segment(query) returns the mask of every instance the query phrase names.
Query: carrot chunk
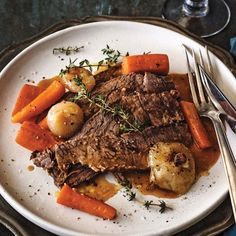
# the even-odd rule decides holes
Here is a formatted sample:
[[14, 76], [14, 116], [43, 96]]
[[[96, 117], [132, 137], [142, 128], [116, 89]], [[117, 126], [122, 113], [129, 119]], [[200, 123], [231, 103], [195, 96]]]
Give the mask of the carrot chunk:
[[32, 101], [27, 105], [24, 107], [12, 117], [12, 122], [15, 123], [20, 123], [40, 114], [42, 112], [48, 108], [61, 98], [64, 94], [65, 92], [65, 88], [61, 83], [56, 80], [51, 83], [49, 87], [41, 93]]
[[14, 115], [21, 110], [21, 109], [27, 105], [40, 94], [41, 90], [38, 86], [31, 85], [27, 84], [25, 84], [21, 89], [16, 101], [14, 108], [12, 112], [12, 116]]
[[47, 121], [47, 116], [45, 117], [38, 123], [40, 127], [44, 129], [49, 130], [48, 124]]
[[59, 82], [60, 78], [59, 76], [55, 76], [49, 79], [44, 79], [40, 81], [39, 82], [37, 85], [39, 87], [43, 90], [47, 89], [51, 84], [54, 80], [58, 80]]
[[188, 124], [193, 137], [196, 143], [199, 148], [204, 149], [211, 147], [212, 145], [208, 136], [205, 128], [201, 120], [197, 110], [194, 104], [190, 102], [185, 101], [181, 101], [180, 103], [186, 120]]
[[55, 139], [53, 134], [50, 131], [42, 129], [39, 125], [34, 123], [34, 122], [29, 121], [25, 121], [21, 126], [21, 127], [17, 134], [15, 141], [20, 145], [32, 151], [41, 151], [47, 148], [52, 146], [56, 143], [56, 139]]
[[123, 58], [122, 67], [122, 72], [123, 74], [127, 74], [133, 72], [151, 72], [156, 73], [161, 75], [165, 75], [168, 74], [169, 70], [169, 60], [167, 55], [165, 54], [146, 54], [142, 55], [137, 55], [127, 56]]
[[116, 209], [101, 201], [87, 196], [83, 194], [82, 194], [75, 190], [71, 188], [67, 185], [65, 184], [62, 188], [57, 198], [57, 203], [64, 205], [68, 207], [74, 208], [90, 214], [96, 216], [106, 219], [110, 220], [115, 218], [116, 214]]

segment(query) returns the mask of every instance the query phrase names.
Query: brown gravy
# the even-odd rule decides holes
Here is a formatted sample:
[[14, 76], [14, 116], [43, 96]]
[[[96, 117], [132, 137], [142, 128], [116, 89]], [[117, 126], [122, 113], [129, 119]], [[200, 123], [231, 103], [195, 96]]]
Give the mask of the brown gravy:
[[[190, 149], [195, 159], [196, 169], [196, 182], [201, 176], [206, 175], [208, 175], [208, 172], [211, 167], [215, 164], [219, 157], [220, 153], [215, 134], [214, 129], [210, 121], [206, 119], [204, 119], [204, 123], [205, 127], [206, 128], [213, 146], [210, 148], [206, 150], [202, 150], [197, 147], [195, 143], [190, 147]], [[149, 178], [150, 172], [148, 171], [144, 171], [146, 172], [134, 172], [126, 173], [125, 176], [132, 184], [134, 186], [143, 194], [146, 195], [153, 195], [157, 197], [164, 198], [175, 198], [179, 196], [179, 195], [173, 192], [161, 189], [157, 187], [153, 187], [150, 185]]]
[[149, 179], [150, 171], [145, 171], [139, 172], [133, 171], [135, 172], [126, 173], [125, 176], [132, 184], [132, 186], [136, 187], [142, 194], [147, 195], [151, 195], [162, 198], [176, 198], [178, 195], [176, 193], [166, 190], [161, 189], [156, 186], [155, 187], [151, 185]]
[[120, 185], [111, 183], [106, 179], [104, 175], [101, 175], [96, 178], [90, 183], [89, 184], [85, 183], [78, 187], [78, 191], [81, 193], [83, 193], [88, 196], [95, 198], [99, 200], [106, 201], [117, 193], [121, 187]]
[[[196, 145], [195, 142], [190, 148], [195, 158], [196, 166], [197, 180], [200, 176], [208, 174], [209, 169], [215, 164], [219, 157], [220, 153], [219, 147], [217, 141], [216, 135], [212, 124], [210, 120], [206, 118], [202, 119], [210, 139], [212, 143], [212, 147], [208, 149], [204, 150], [199, 149]], [[177, 90], [179, 90], [180, 94], [181, 100], [191, 101], [192, 103], [192, 98], [188, 80], [187, 74], [171, 74], [170, 77], [173, 81], [175, 84]]]

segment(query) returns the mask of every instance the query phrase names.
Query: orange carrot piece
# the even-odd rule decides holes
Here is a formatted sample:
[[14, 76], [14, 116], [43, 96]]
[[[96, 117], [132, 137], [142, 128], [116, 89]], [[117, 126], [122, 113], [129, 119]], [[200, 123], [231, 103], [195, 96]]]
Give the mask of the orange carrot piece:
[[205, 128], [201, 120], [197, 110], [194, 104], [190, 102], [185, 101], [181, 101], [180, 103], [186, 120], [189, 126], [191, 132], [195, 141], [199, 148], [204, 149], [211, 147], [212, 145], [208, 136]]
[[45, 117], [38, 123], [40, 127], [44, 129], [49, 130], [48, 124], [47, 121], [47, 116]]
[[161, 75], [165, 75], [168, 74], [169, 70], [169, 60], [167, 55], [165, 54], [146, 54], [142, 55], [137, 55], [127, 56], [123, 58], [122, 67], [122, 72], [123, 74], [127, 74], [133, 72], [151, 72], [156, 73]]
[[90, 214], [110, 220], [115, 218], [116, 214], [116, 209], [101, 201], [87, 196], [78, 192], [67, 185], [65, 184], [62, 188], [57, 198], [57, 203], [64, 205], [68, 207], [74, 208]]
[[42, 129], [39, 125], [34, 123], [34, 122], [29, 121], [25, 121], [21, 126], [21, 127], [17, 134], [15, 141], [20, 145], [32, 151], [41, 151], [56, 144], [56, 140], [51, 132], [47, 130]]
[[55, 76], [49, 79], [45, 79], [41, 80], [40, 81], [37, 85], [39, 87], [43, 90], [47, 89], [51, 84], [54, 80], [60, 80], [60, 77], [59, 76]]
[[41, 89], [37, 86], [26, 84], [25, 83], [21, 89], [16, 101], [14, 108], [12, 112], [12, 116], [16, 114], [18, 112], [24, 107], [27, 105], [40, 94], [41, 90]]
[[52, 105], [63, 96], [65, 92], [65, 88], [61, 83], [56, 80], [48, 87], [48, 88], [41, 93], [32, 101], [27, 105], [24, 107], [12, 117], [12, 122], [15, 123], [20, 123], [40, 114], [42, 112], [48, 108]]

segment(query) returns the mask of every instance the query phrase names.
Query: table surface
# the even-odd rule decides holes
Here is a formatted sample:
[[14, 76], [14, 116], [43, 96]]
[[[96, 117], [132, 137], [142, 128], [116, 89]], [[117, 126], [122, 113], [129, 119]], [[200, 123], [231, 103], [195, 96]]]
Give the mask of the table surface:
[[[0, 51], [5, 47], [13, 43], [15, 43], [25, 39], [41, 31], [51, 25], [62, 20], [75, 18], [79, 18], [87, 16], [104, 15], [135, 16], [149, 16], [160, 17], [163, 4], [165, 0], [78, 0], [64, 1], [56, 0], [52, 1], [28, 0], [0, 0], [0, 31], [1, 35], [0, 40]], [[226, 0], [232, 12], [231, 21], [224, 31], [219, 34], [209, 38], [207, 40], [227, 50], [229, 49], [229, 39], [234, 36], [236, 36], [236, 15], [235, 17], [236, 7], [235, 0]]]
[[[31, 0], [0, 0], [0, 51], [13, 44], [17, 43], [42, 31], [51, 25], [63, 20], [70, 19], [75, 19], [88, 16], [105, 15], [128, 16], [145, 16], [160, 17], [163, 4], [165, 0], [79, 0], [63, 1], [57, 0], [51, 1]], [[235, 0], [225, 0], [228, 4], [231, 10], [232, 15], [229, 25], [220, 33], [212, 37], [206, 38], [206, 40], [226, 50], [230, 49], [229, 39], [236, 36], [236, 15], [234, 14], [236, 11], [236, 7]], [[9, 211], [9, 207], [1, 197], [0, 200], [0, 211]], [[0, 235], [12, 235], [1, 226], [0, 227]], [[25, 224], [25, 220], [21, 222], [20, 216], [17, 221]], [[10, 209], [10, 213], [15, 214], [13, 209]], [[25, 226], [31, 227], [30, 224]], [[1, 68], [5, 65], [1, 65]], [[35, 229], [37, 233], [37, 227]]]

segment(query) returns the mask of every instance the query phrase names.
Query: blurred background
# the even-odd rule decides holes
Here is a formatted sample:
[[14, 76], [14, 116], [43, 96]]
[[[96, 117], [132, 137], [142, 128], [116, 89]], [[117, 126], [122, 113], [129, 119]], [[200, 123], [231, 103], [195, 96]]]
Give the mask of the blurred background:
[[[57, 22], [68, 19], [75, 19], [88, 16], [105, 15], [128, 16], [148, 16], [161, 17], [162, 7], [165, 0], [43, 0], [0, 0], [0, 51], [10, 44], [18, 42], [39, 32]], [[222, 47], [227, 50], [229, 50], [229, 39], [234, 36], [236, 36], [236, 21], [235, 17], [236, 9], [236, 4], [235, 0], [226, 0], [226, 2], [229, 6], [232, 14], [230, 23], [222, 33], [206, 39]]]

